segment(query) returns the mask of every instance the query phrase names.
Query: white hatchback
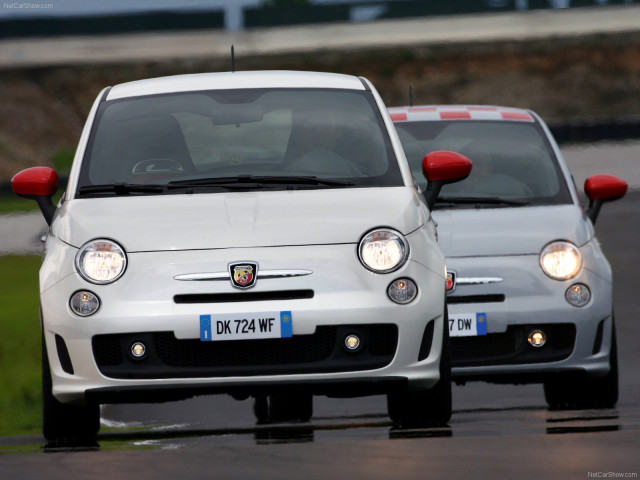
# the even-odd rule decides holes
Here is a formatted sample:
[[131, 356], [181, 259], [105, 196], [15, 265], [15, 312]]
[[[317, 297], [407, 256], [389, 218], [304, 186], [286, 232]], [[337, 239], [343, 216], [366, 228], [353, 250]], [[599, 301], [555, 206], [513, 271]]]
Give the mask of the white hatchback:
[[[50, 200], [57, 187], [57, 175], [46, 166], [19, 172], [11, 181], [16, 194], [36, 199], [50, 227], [39, 278], [43, 342], [44, 436], [51, 441], [94, 438], [99, 428], [99, 404], [168, 401], [202, 394], [227, 393], [239, 399], [254, 397], [258, 421], [310, 420], [313, 395], [348, 396], [388, 394], [389, 415], [399, 424], [444, 424], [451, 416], [450, 364], [445, 316], [445, 264], [428, 208], [417, 189], [389, 115], [374, 87], [364, 78], [332, 74], [293, 72], [239, 72], [177, 76], [132, 82], [105, 89], [96, 99], [81, 137], [64, 196], [56, 206]], [[466, 177], [471, 167], [464, 157], [434, 156], [431, 168], [443, 183]]]
[[[623, 197], [627, 189], [626, 181], [607, 175], [596, 175], [587, 179], [584, 188], [590, 204], [583, 209], [571, 175], [555, 141], [542, 119], [532, 111], [505, 107], [436, 105], [391, 108], [390, 112], [417, 180], [429, 198], [449, 269], [448, 297], [453, 379], [459, 383], [476, 380], [504, 383], [543, 383], [546, 400], [551, 408], [612, 407], [618, 399], [618, 373], [611, 270], [595, 236], [593, 226], [603, 202]], [[473, 170], [468, 179], [454, 185], [447, 185], [438, 193], [430, 189], [421, 175], [423, 156], [439, 150], [450, 150], [466, 155], [473, 163]]]

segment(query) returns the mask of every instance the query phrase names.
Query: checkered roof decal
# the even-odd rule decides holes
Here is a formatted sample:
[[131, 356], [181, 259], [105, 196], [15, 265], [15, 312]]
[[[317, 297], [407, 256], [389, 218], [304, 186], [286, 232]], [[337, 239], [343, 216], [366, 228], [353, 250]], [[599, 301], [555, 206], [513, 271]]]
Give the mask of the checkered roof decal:
[[407, 121], [428, 121], [451, 120], [509, 120], [514, 121], [535, 122], [533, 117], [527, 110], [512, 108], [488, 106], [470, 106], [442, 105], [440, 106], [427, 106], [399, 107], [389, 108], [389, 112], [394, 122]]

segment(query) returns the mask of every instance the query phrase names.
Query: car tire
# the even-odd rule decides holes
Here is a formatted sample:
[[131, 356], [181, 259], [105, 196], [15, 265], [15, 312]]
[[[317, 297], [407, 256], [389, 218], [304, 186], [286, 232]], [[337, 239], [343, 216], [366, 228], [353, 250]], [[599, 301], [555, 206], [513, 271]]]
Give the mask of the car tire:
[[283, 393], [278, 393], [267, 396], [263, 395], [256, 396], [254, 400], [254, 413], [255, 413], [258, 424], [290, 422], [307, 422], [311, 419], [313, 412], [313, 398], [312, 394], [302, 393], [289, 394]]
[[618, 400], [618, 367], [616, 331], [614, 322], [612, 330], [612, 337], [610, 351], [610, 370], [604, 377], [596, 378], [585, 376], [562, 376], [544, 383], [544, 394], [550, 409], [555, 410], [603, 408], [613, 408]]
[[428, 390], [413, 392], [395, 392], [387, 394], [387, 404], [389, 416], [395, 425], [404, 428], [446, 426], [450, 420], [452, 413], [451, 359], [450, 339], [447, 319], [449, 315], [445, 307], [443, 330], [442, 349], [440, 364], [440, 379], [436, 385]]
[[42, 384], [43, 412], [43, 435], [48, 442], [55, 445], [84, 445], [94, 443], [100, 427], [100, 414], [99, 405], [95, 404], [83, 405], [70, 405], [59, 402], [52, 394], [52, 381], [46, 346], [43, 338], [42, 343]]

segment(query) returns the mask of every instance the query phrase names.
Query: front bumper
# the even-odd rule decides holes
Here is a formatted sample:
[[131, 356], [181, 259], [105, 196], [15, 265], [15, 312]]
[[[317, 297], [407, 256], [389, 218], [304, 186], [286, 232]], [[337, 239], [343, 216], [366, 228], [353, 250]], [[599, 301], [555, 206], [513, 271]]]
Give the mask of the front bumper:
[[[411, 258], [400, 270], [386, 276], [369, 272], [358, 262], [353, 245], [306, 246], [225, 250], [130, 253], [126, 275], [111, 285], [90, 285], [72, 270], [74, 250], [50, 237], [41, 274], [41, 301], [44, 334], [51, 368], [54, 396], [61, 402], [81, 403], [87, 399], [98, 402], [165, 401], [205, 393], [253, 394], [280, 388], [296, 388], [347, 396], [383, 392], [393, 388], [426, 389], [438, 382], [443, 328], [443, 261], [437, 249], [426, 258]], [[230, 314], [290, 310], [293, 316], [293, 338], [200, 342], [200, 315]], [[239, 293], [228, 281], [204, 282], [176, 281], [174, 276], [193, 273], [225, 271], [230, 261], [256, 260], [262, 269], [305, 269], [314, 272], [309, 276], [260, 280], [251, 291], [260, 294], [256, 301], [225, 301]], [[412, 278], [419, 285], [419, 296], [409, 305], [396, 305], [386, 297], [387, 285], [400, 276]], [[101, 299], [99, 312], [85, 319], [72, 314], [67, 301], [76, 290], [90, 290]], [[344, 335], [360, 333], [364, 347], [354, 355], [341, 348]], [[149, 354], [138, 362], [128, 354], [130, 342], [141, 339], [148, 342]], [[313, 296], [288, 297], [286, 292], [313, 291]], [[175, 300], [177, 296], [192, 296], [201, 301], [182, 303]], [[219, 292], [226, 300], [213, 302]], [[423, 249], [412, 249], [425, 257]]]
[[[502, 279], [491, 283], [458, 286], [448, 297], [449, 314], [484, 314], [487, 335], [452, 338], [452, 377], [459, 383], [476, 380], [504, 383], [538, 383], [561, 374], [582, 374], [594, 377], [604, 376], [610, 369], [609, 358], [613, 324], [611, 272], [609, 266], [596, 245], [590, 244], [583, 248], [584, 267], [577, 277], [566, 281], [557, 281], [546, 276], [540, 268], [537, 255], [490, 257], [447, 258], [448, 268], [456, 271], [458, 278]], [[592, 295], [591, 301], [583, 307], [572, 306], [565, 298], [565, 292], [574, 282], [588, 285]], [[542, 330], [548, 337], [546, 344], [539, 349], [528, 344], [527, 337], [533, 330]]]
[[201, 395], [224, 394], [230, 394], [237, 398], [243, 398], [252, 395], [266, 395], [274, 393], [293, 393], [302, 392], [314, 395], [322, 395], [339, 398], [345, 398], [388, 393], [390, 391], [400, 391], [408, 389], [408, 380], [404, 377], [384, 377], [378, 376], [368, 377], [364, 376], [359, 378], [337, 379], [313, 379], [293, 381], [289, 380], [272, 382], [265, 381], [255, 382], [248, 380], [239, 385], [216, 384], [212, 385], [145, 385], [106, 387], [87, 390], [85, 396], [87, 402], [102, 404], [133, 403], [155, 403], [159, 401], [177, 401]]

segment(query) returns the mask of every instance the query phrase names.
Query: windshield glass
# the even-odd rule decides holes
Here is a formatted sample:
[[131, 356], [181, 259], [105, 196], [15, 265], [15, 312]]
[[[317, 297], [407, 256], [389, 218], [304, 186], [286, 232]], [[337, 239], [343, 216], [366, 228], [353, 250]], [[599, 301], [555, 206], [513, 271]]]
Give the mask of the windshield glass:
[[148, 96], [103, 102], [98, 111], [96, 123], [84, 159], [78, 186], [78, 195], [102, 195], [180, 193], [182, 188], [197, 192], [229, 188], [240, 189], [269, 188], [338, 188], [357, 186], [402, 186], [402, 178], [381, 117], [370, 92], [332, 89], [235, 89]]
[[399, 122], [395, 124], [414, 177], [420, 188], [424, 191], [427, 182], [422, 173], [421, 164], [425, 155], [434, 151], [444, 150], [458, 152], [468, 157], [474, 163], [470, 176], [461, 182], [445, 185], [439, 195], [440, 207], [449, 200], [454, 203], [473, 206], [485, 199], [487, 203], [495, 206], [557, 204], [571, 202], [571, 197], [552, 150], [539, 126], [534, 123], [498, 121], [456, 121], [429, 121]]

